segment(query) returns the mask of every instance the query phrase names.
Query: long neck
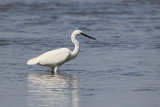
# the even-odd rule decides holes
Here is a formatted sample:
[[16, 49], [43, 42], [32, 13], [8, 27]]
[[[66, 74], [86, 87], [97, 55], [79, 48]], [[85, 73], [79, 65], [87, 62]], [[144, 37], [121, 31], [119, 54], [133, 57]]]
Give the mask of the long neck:
[[79, 48], [79, 43], [76, 39], [76, 34], [74, 33], [72, 33], [71, 37], [71, 41], [74, 43], [75, 47], [71, 54], [71, 55], [74, 59], [78, 54], [80, 47]]

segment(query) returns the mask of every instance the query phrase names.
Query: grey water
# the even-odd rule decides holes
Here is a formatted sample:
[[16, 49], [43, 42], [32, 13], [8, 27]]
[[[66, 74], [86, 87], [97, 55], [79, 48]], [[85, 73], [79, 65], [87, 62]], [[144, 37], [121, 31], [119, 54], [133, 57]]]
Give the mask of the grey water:
[[[160, 107], [160, 0], [0, 0], [0, 106], [3, 107]], [[66, 47], [73, 50], [74, 46], [71, 42], [70, 37], [72, 31], [78, 29], [98, 39], [96, 41], [83, 37], [79, 37], [77, 38], [80, 43], [81, 49], [77, 58], [61, 66], [59, 70], [59, 73], [54, 75], [50, 73], [50, 68], [38, 66], [30, 66], [26, 65], [27, 60], [49, 50], [64, 47]]]

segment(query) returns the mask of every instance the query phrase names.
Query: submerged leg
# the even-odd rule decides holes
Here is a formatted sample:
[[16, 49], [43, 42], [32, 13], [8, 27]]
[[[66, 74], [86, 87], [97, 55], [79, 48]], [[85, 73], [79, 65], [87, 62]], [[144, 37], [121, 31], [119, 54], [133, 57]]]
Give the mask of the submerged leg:
[[51, 70], [51, 72], [54, 72], [54, 67], [52, 67]]
[[54, 73], [57, 73], [58, 71], [59, 66], [58, 68], [58, 66], [54, 68]]
[[58, 66], [53, 68], [52, 69], [52, 73], [53, 73], [57, 74], [59, 66], [58, 68]]

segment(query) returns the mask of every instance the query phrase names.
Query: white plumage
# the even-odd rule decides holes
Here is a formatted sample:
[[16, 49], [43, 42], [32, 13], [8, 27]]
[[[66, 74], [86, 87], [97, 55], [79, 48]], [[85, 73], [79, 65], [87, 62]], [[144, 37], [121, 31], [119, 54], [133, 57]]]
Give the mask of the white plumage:
[[71, 38], [72, 41], [75, 45], [75, 49], [72, 51], [67, 48], [62, 48], [54, 50], [49, 51], [42, 54], [34, 58], [30, 59], [27, 63], [29, 65], [33, 65], [37, 64], [43, 66], [51, 67], [54, 71], [55, 72], [57, 72], [59, 67], [60, 66], [66, 62], [74, 58], [78, 55], [79, 51], [79, 42], [75, 39], [77, 35], [81, 35], [80, 34], [84, 36], [88, 37], [95, 40], [96, 39], [85, 34], [81, 31], [80, 30], [76, 30], [72, 33]]
[[46, 52], [39, 56], [35, 58], [29, 60], [27, 63], [29, 65], [39, 64], [39, 65], [51, 67], [55, 67], [55, 66], [63, 64], [63, 62], [64, 62], [68, 59], [70, 54], [70, 50], [66, 48], [62, 48], [54, 50], [53, 50]]

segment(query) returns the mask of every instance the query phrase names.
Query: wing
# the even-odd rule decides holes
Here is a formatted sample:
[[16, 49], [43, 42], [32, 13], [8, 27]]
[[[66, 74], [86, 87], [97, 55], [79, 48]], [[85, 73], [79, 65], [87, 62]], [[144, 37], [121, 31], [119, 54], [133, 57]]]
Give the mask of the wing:
[[68, 60], [70, 54], [70, 50], [66, 48], [62, 48], [60, 49], [52, 50], [45, 53], [39, 56], [34, 59], [35, 58], [31, 59], [38, 64], [45, 66], [49, 66], [53, 67], [54, 66], [58, 66], [62, 64], [66, 61]]

